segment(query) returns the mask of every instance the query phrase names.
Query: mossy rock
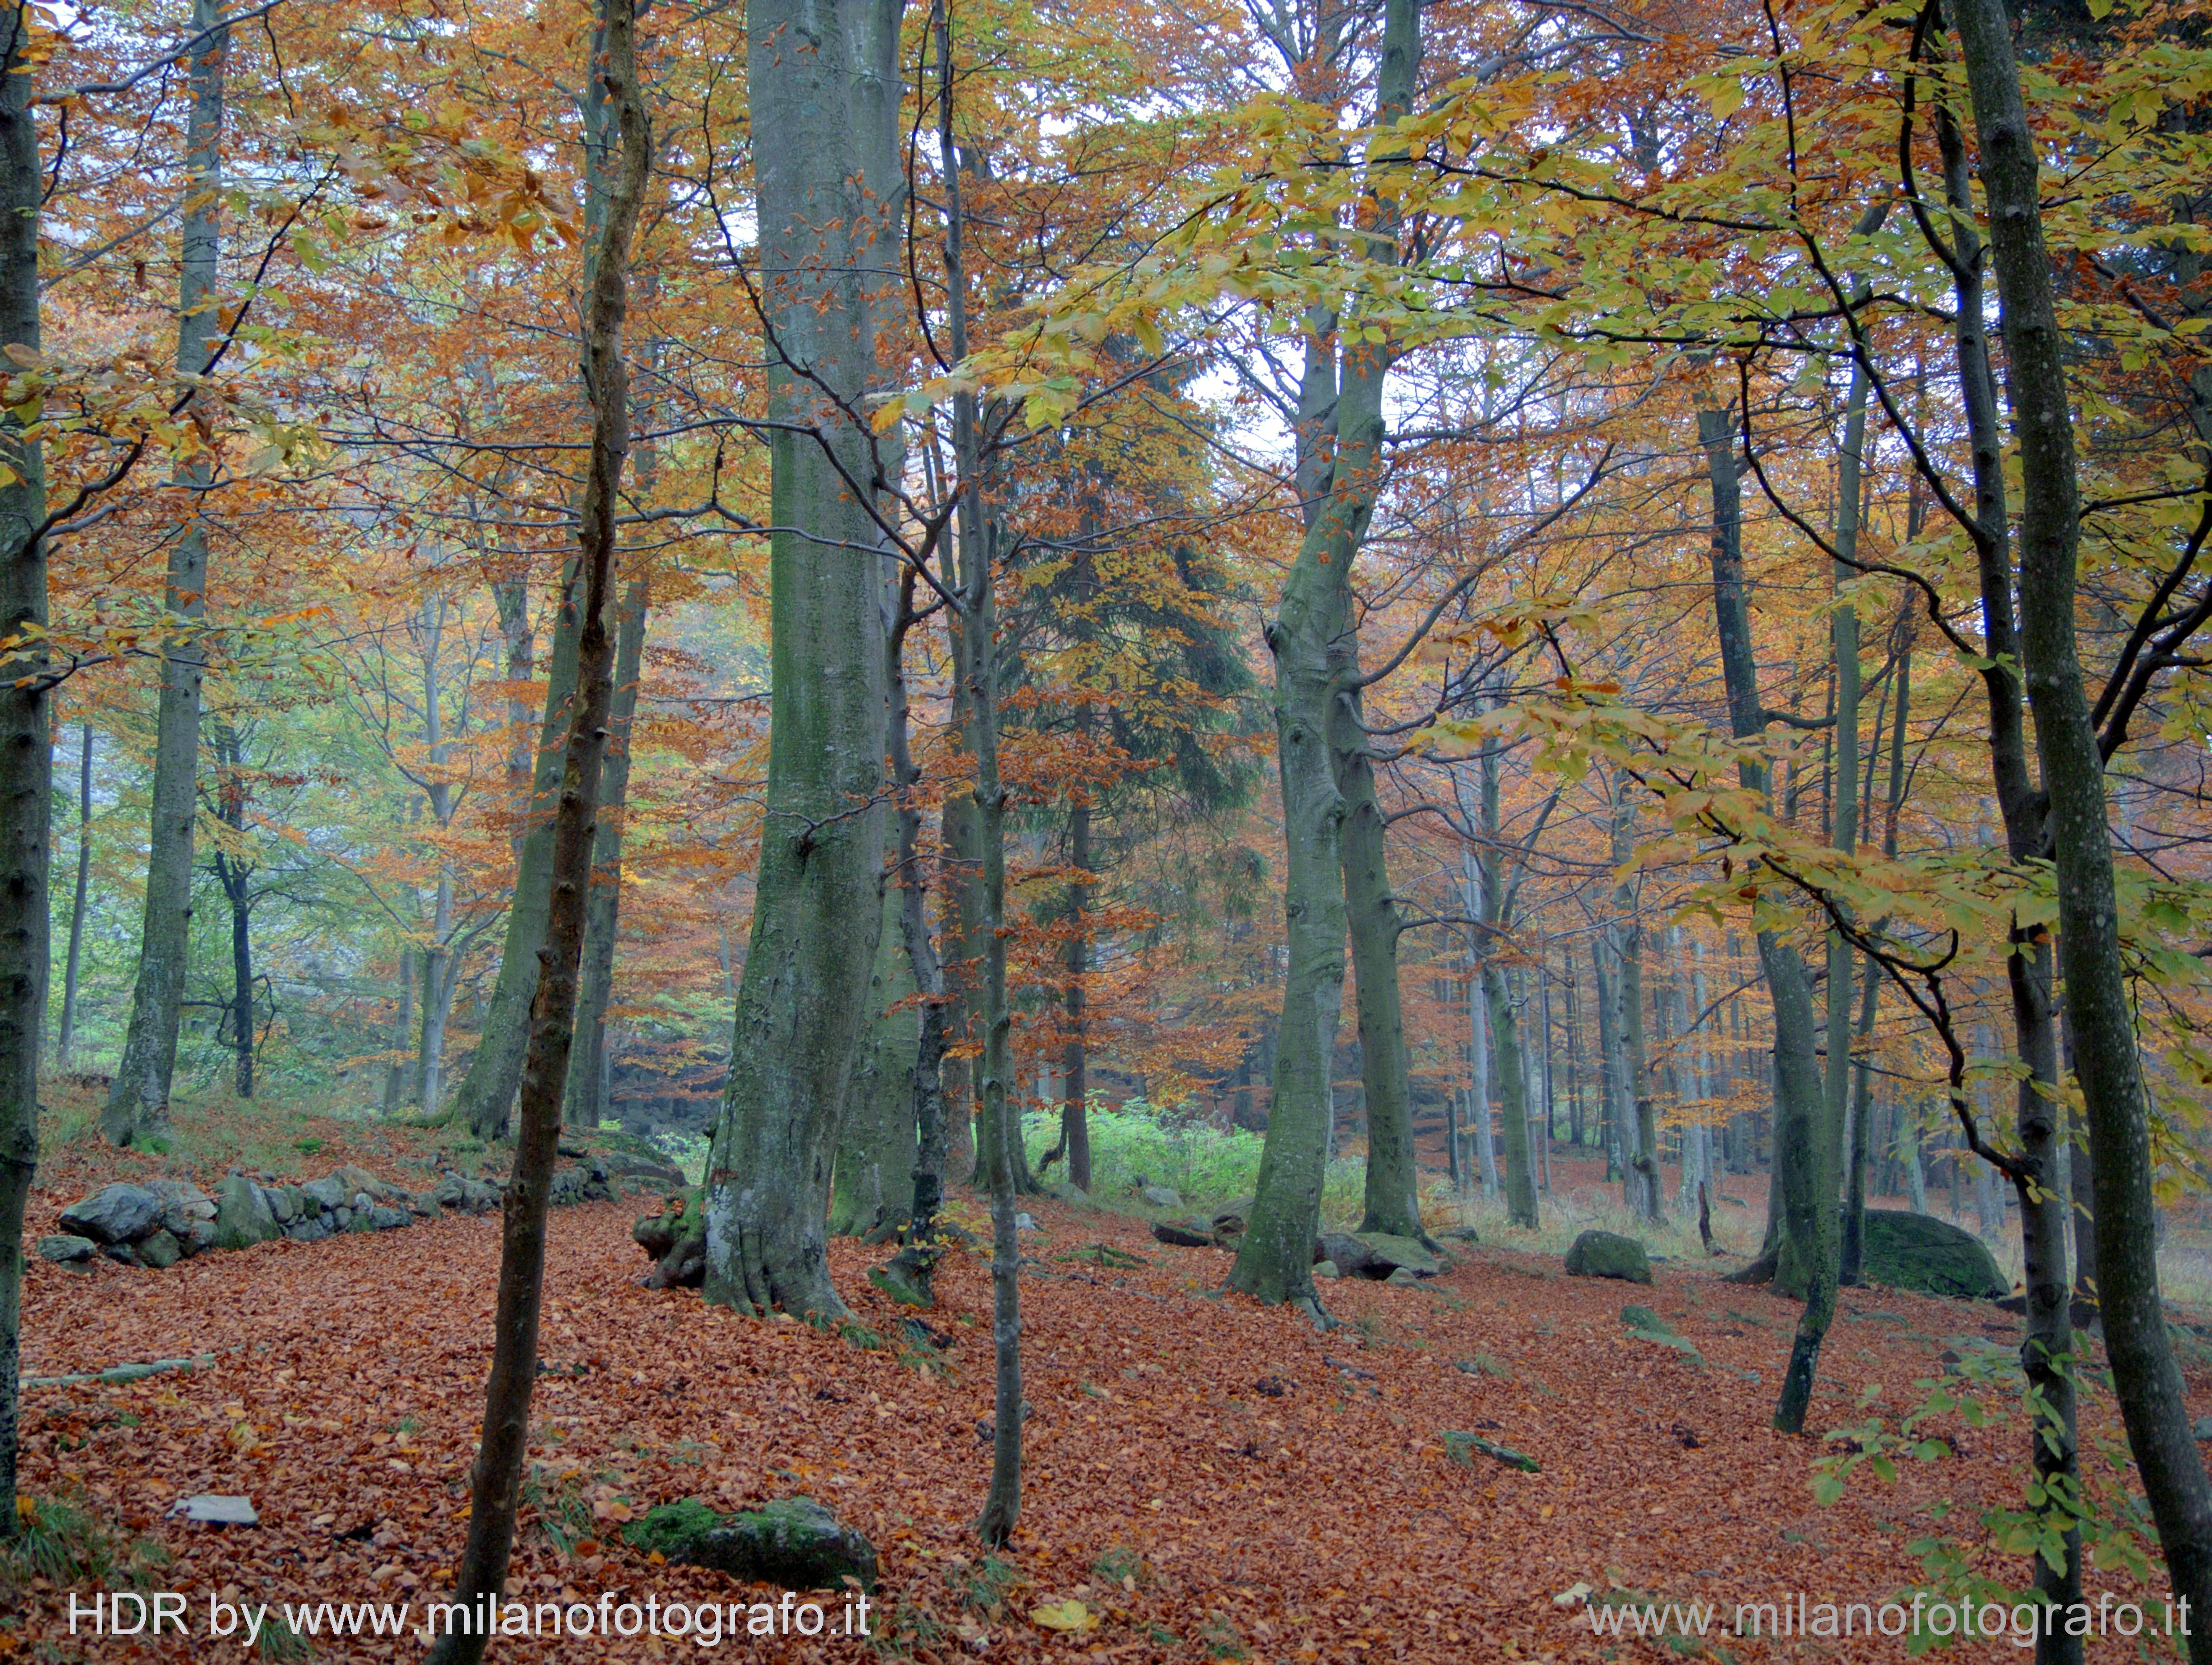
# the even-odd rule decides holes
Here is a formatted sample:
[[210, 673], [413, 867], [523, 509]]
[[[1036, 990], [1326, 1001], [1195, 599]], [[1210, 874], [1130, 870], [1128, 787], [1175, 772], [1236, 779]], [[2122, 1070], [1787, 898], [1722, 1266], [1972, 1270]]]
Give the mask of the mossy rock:
[[1632, 1238], [1601, 1230], [1587, 1230], [1577, 1236], [1565, 1256], [1565, 1268], [1571, 1275], [1611, 1278], [1649, 1286], [1652, 1281], [1649, 1256], [1642, 1245]]
[[1868, 1210], [1865, 1218], [1863, 1269], [1867, 1282], [1937, 1295], [1993, 1300], [2009, 1293], [2009, 1284], [1984, 1244], [1975, 1235], [1946, 1221], [1905, 1210]]
[[669, 1561], [706, 1566], [742, 1579], [765, 1582], [792, 1589], [839, 1589], [849, 1579], [868, 1592], [876, 1588], [878, 1565], [875, 1547], [856, 1529], [841, 1523], [827, 1508], [811, 1498], [800, 1496], [773, 1501], [757, 1511], [722, 1516], [696, 1498], [656, 1507], [624, 1529], [625, 1540], [642, 1553], [658, 1553]]
[[1365, 1245], [1374, 1256], [1394, 1269], [1404, 1269], [1417, 1277], [1433, 1277], [1450, 1268], [1451, 1262], [1409, 1237], [1383, 1232], [1365, 1232], [1356, 1234], [1358, 1241]]

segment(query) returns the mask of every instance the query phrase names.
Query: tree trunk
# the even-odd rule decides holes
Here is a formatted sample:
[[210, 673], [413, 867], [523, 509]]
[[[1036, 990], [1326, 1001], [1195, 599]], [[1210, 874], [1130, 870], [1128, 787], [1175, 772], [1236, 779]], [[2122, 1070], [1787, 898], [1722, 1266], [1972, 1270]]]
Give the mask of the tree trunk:
[[[1861, 649], [1856, 609], [1849, 598], [1838, 599], [1831, 619], [1834, 765], [1830, 836], [1831, 845], [1847, 857], [1856, 853], [1859, 834]], [[1852, 1076], [1850, 1035], [1855, 953], [1841, 929], [1831, 929], [1827, 942], [1825, 1091], [1827, 1128], [1823, 1136], [1835, 1140], [1839, 1156], [1863, 1149], [1855, 1132], [1845, 1143]], [[1835, 541], [1841, 560], [1831, 563], [1831, 586], [1838, 587], [1857, 578], [1856, 568], [1846, 564], [1857, 555], [1869, 379], [1865, 364], [1855, 357], [1847, 402], [1844, 438], [1838, 455]], [[1850, 1162], [1844, 1220], [1838, 1243], [1838, 1281], [1856, 1281], [1858, 1243], [1863, 1237], [1863, 1184], [1860, 1165], [1855, 1159]]]
[[872, 1014], [853, 1070], [836, 1159], [828, 1229], [832, 1235], [867, 1235], [884, 1225], [903, 1225], [912, 1208], [916, 1143], [915, 1071], [921, 1027], [909, 966], [901, 937], [902, 891], [886, 882], [882, 905], [884, 912], [866, 1009]]
[[[49, 912], [52, 760], [46, 651], [47, 577], [43, 532], [47, 512], [42, 445], [23, 437], [18, 414], [0, 409], [0, 454], [9, 475], [0, 484], [0, 639], [20, 644], [0, 657], [0, 1536], [13, 1538], [21, 1531], [16, 1494], [23, 1221], [38, 1159], [38, 1076], [50, 965]], [[40, 345], [38, 248], [42, 183], [34, 106], [36, 39], [29, 6], [9, 7], [11, 27], [0, 50], [0, 182], [7, 213], [0, 220], [0, 342], [37, 353]]]
[[[1419, 1216], [1417, 1169], [1410, 1098], [1410, 1063], [1404, 1029], [1398, 950], [1401, 925], [1391, 896], [1384, 824], [1363, 724], [1364, 707], [1357, 692], [1347, 692], [1331, 703], [1330, 745], [1338, 789], [1346, 807], [1341, 830], [1340, 859], [1353, 969], [1368, 1142], [1361, 1229], [1427, 1240]], [[1356, 628], [1346, 616], [1335, 636], [1340, 675], [1355, 679], [1359, 673]]]
[[[1824, 1084], [1814, 1051], [1815, 1023], [1804, 959], [1771, 931], [1762, 931], [1756, 941], [1773, 1011], [1776, 1103], [1771, 1211], [1778, 1227], [1773, 1277], [1778, 1290], [1806, 1299], [1775, 1413], [1775, 1426], [1786, 1433], [1801, 1432], [1816, 1374], [1819, 1353], [1834, 1315], [1839, 1256], [1836, 1141], [1826, 1136]], [[1717, 623], [1733, 735], [1741, 740], [1761, 734], [1765, 727], [1751, 641], [1742, 554], [1740, 485], [1733, 453], [1734, 425], [1730, 410], [1706, 409], [1698, 411], [1700, 439], [1707, 455], [1714, 516], [1711, 550]], [[1747, 762], [1739, 769], [1743, 785], [1756, 792], [1767, 786], [1764, 767]]]
[[[2024, 481], [2019, 563], [2023, 666], [2048, 801], [2065, 967], [2065, 1021], [2086, 1107], [2094, 1169], [2100, 1309], [2116, 1393], [2175, 1592], [2201, 1614], [2188, 1647], [2199, 1665], [2212, 1656], [2212, 1493], [2195, 1441], [2164, 1319], [2155, 1259], [2148, 1102], [2123, 961], [2100, 742], [2085, 693], [2075, 633], [2080, 506], [2067, 376], [2039, 210], [2039, 168], [2002, 0], [1959, 0], [1954, 11], [1975, 116], [2008, 367], [2007, 386]], [[2046, 1265], [2030, 1268], [2030, 1311], [2051, 1305], [2050, 1332], [2069, 1341], [2063, 1216], [2055, 1192], [2044, 1202]], [[2030, 1108], [2022, 1094], [2021, 1123], [2047, 1145], [2056, 1117], [2046, 1102]]]
[[[1066, 1083], [1062, 1112], [1062, 1131], [1071, 1183], [1087, 1196], [1092, 1183], [1087, 1113], [1087, 1038], [1085, 1025], [1090, 941], [1088, 916], [1091, 849], [1091, 806], [1088, 787], [1079, 789], [1070, 814], [1070, 863], [1084, 876], [1068, 887], [1072, 926], [1067, 962], [1069, 984], [1066, 1004], [1068, 1036], [1064, 1054]], [[1091, 724], [1089, 705], [1079, 706], [1077, 723], [1079, 736], [1087, 743]]]
[[550, 851], [562, 769], [562, 742], [578, 685], [581, 577], [572, 561], [564, 571], [549, 670], [548, 688], [526, 822], [519, 834], [520, 855], [500, 968], [469, 1069], [446, 1111], [437, 1112], [426, 1094], [423, 1113], [464, 1126], [477, 1139], [490, 1141], [502, 1136], [520, 1081], [550, 905]]
[[[1486, 954], [1481, 965], [1484, 990], [1499, 1082], [1504, 1159], [1504, 1189], [1510, 1226], [1535, 1230], [1539, 1223], [1528, 1129], [1528, 1072], [1520, 1042], [1517, 1015], [1504, 971], [1494, 953]], [[1480, 826], [1485, 841], [1480, 857], [1484, 938], [1492, 949], [1505, 941], [1510, 932], [1518, 875], [1509, 874], [1499, 852], [1500, 812], [1497, 742], [1486, 739], [1481, 751], [1479, 768]]]
[[586, 1128], [599, 1126], [610, 1109], [606, 1098], [605, 1014], [611, 1000], [622, 886], [621, 863], [626, 822], [631, 743], [649, 601], [648, 580], [641, 573], [627, 584], [620, 607], [607, 757], [602, 771], [601, 795], [593, 856], [593, 882], [588, 900], [575, 1059], [568, 1073], [562, 1121], [570, 1127]]
[[879, 563], [855, 553], [884, 547], [866, 490], [878, 464], [860, 402], [877, 384], [875, 288], [898, 280], [893, 251], [904, 191], [897, 140], [899, 0], [750, 0], [747, 25], [763, 320], [777, 344], [768, 374], [770, 413], [782, 426], [770, 439], [771, 724], [764, 824], [750, 945], [737, 1002], [729, 1081], [714, 1142], [706, 1195], [707, 1299], [753, 1311], [845, 1312], [827, 1274], [824, 1228], [837, 1127], [858, 1044], [880, 922], [885, 651]]
[[[452, 1599], [466, 1606], [501, 1589], [507, 1574], [528, 1433], [545, 1255], [546, 1220], [559, 1138], [565, 1074], [569, 1065], [593, 850], [593, 824], [610, 721], [615, 653], [608, 627], [616, 578], [616, 511], [629, 436], [626, 367], [622, 353], [629, 252], [647, 178], [651, 143], [633, 45], [634, 0], [603, 0], [601, 60], [590, 66], [619, 112], [620, 162], [609, 179], [589, 292], [584, 338], [584, 375], [594, 419], [578, 531], [582, 620], [578, 639], [578, 690], [564, 742], [550, 849], [552, 879], [542, 970], [532, 1000], [514, 1165], [503, 1197], [501, 1256], [491, 1361], [479, 1450], [472, 1468], [469, 1528]], [[431, 1665], [473, 1665], [483, 1656], [486, 1636], [442, 1636], [430, 1650]]]
[[92, 802], [91, 773], [94, 734], [88, 720], [83, 725], [79, 781], [79, 846], [64, 976], [64, 991], [60, 1016], [57, 1050], [59, 1066], [66, 1070], [71, 1062], [82, 937], [88, 894], [89, 825]]
[[403, 1107], [406, 1098], [406, 1051], [413, 1030], [415, 949], [403, 939], [398, 954], [399, 996], [393, 1041], [393, 1057], [387, 1071], [383, 1105], [384, 1113], [388, 1117], [396, 1116]]
[[[1480, 923], [1471, 929], [1468, 1002], [1470, 1067], [1464, 1134], [1476, 1159], [1471, 1172], [1479, 1176], [1485, 1200], [1495, 1199], [1501, 1190], [1492, 1122], [1489, 1083], [1491, 1044], [1483, 969], [1487, 955]], [[1462, 902], [1468, 919], [1480, 922], [1488, 918], [1486, 872], [1478, 853], [1470, 848], [1462, 851]], [[1462, 1161], [1462, 1174], [1470, 1172], [1469, 1165]]]
[[[199, 636], [208, 583], [207, 488], [215, 478], [212, 453], [179, 463], [174, 477], [191, 494], [190, 518], [172, 547], [165, 583], [161, 686], [151, 796], [149, 864], [139, 961], [124, 1050], [100, 1122], [104, 1136], [118, 1147], [166, 1135], [190, 944], [201, 691], [207, 657]], [[206, 372], [220, 334], [216, 294], [222, 213], [220, 143], [224, 112], [224, 67], [228, 33], [218, 0], [194, 0], [191, 26], [205, 42], [191, 57], [176, 363], [179, 378], [198, 378]], [[211, 423], [217, 413], [194, 394], [195, 415]]]
[[[255, 1038], [251, 934], [251, 870], [236, 850], [217, 848], [214, 863], [218, 881], [229, 907], [233, 992], [230, 1016], [235, 1058], [234, 1089], [237, 1098], [251, 1099], [254, 1088]], [[217, 814], [234, 844], [243, 843], [246, 791], [243, 775], [245, 758], [234, 724], [218, 722], [214, 747], [218, 770]]]
[[[1351, 571], [1371, 516], [1381, 469], [1386, 351], [1374, 345], [1346, 346], [1340, 379], [1330, 321], [1316, 320], [1301, 393], [1303, 476], [1314, 474], [1313, 510], [1267, 638], [1275, 669], [1274, 704], [1287, 858], [1285, 896], [1289, 958], [1269, 1122], [1250, 1223], [1239, 1247], [1228, 1284], [1268, 1304], [1291, 1302], [1317, 1319], [1323, 1317], [1312, 1279], [1312, 1250], [1334, 1123], [1333, 1049], [1341, 1008], [1346, 919], [1339, 833], [1348, 808], [1337, 785], [1329, 736], [1342, 681], [1334, 641], [1346, 618]], [[1410, 108], [1420, 50], [1418, 0], [1388, 0], [1378, 81], [1377, 122], [1389, 124]]]

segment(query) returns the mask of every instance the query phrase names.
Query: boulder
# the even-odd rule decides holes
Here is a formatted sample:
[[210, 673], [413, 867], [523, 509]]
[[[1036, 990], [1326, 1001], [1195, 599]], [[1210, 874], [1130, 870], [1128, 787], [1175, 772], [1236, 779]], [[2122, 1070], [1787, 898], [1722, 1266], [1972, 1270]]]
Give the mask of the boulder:
[[307, 1183], [300, 1188], [309, 1207], [315, 1211], [335, 1210], [349, 1206], [353, 1191], [342, 1178], [334, 1174]]
[[100, 1255], [124, 1266], [138, 1266], [143, 1264], [131, 1245], [122, 1244], [101, 1244], [99, 1250]]
[[716, 1569], [740, 1580], [767, 1582], [790, 1589], [839, 1589], [849, 1579], [872, 1592], [878, 1579], [878, 1555], [873, 1547], [860, 1531], [840, 1523], [828, 1509], [811, 1498], [800, 1496], [770, 1502], [758, 1511], [722, 1517], [695, 1498], [655, 1508], [624, 1529], [626, 1540], [641, 1553], [658, 1553], [670, 1561]]
[[304, 1216], [287, 1226], [281, 1228], [283, 1235], [295, 1241], [313, 1242], [332, 1234], [333, 1228], [325, 1223], [323, 1216], [318, 1214]]
[[162, 1205], [159, 1225], [182, 1242], [194, 1220], [213, 1220], [217, 1211], [214, 1202], [195, 1186], [183, 1180], [166, 1178], [151, 1181], [145, 1187], [160, 1199]]
[[1336, 1280], [1340, 1274], [1337, 1268], [1332, 1261], [1323, 1260], [1315, 1264], [1312, 1269], [1312, 1276], [1317, 1280]]
[[71, 1234], [57, 1234], [42, 1237], [37, 1241], [36, 1250], [40, 1257], [59, 1265], [88, 1262], [96, 1254], [99, 1245], [89, 1238]]
[[1378, 1256], [1362, 1238], [1348, 1233], [1325, 1231], [1316, 1241], [1315, 1260], [1333, 1262], [1340, 1277], [1382, 1281], [1387, 1279], [1395, 1265]]
[[1157, 1208], [1179, 1210], [1183, 1205], [1179, 1194], [1171, 1188], [1156, 1184], [1147, 1184], [1140, 1188], [1140, 1196], [1146, 1203]]
[[1946, 1221], [1907, 1211], [1869, 1209], [1865, 1218], [1863, 1272], [1866, 1282], [1938, 1295], [1992, 1299], [2008, 1294], [2010, 1286], [1985, 1245], [1975, 1235]]
[[673, 1190], [684, 1189], [689, 1183], [682, 1170], [666, 1160], [633, 1153], [613, 1151], [603, 1153], [599, 1159], [607, 1178], [637, 1180]]
[[166, 1229], [157, 1229], [134, 1246], [143, 1265], [163, 1270], [183, 1258], [184, 1252], [178, 1238]]
[[1418, 1277], [1434, 1277], [1450, 1268], [1450, 1262], [1411, 1238], [1389, 1233], [1367, 1232], [1356, 1235], [1376, 1259], [1387, 1263], [1391, 1269], [1405, 1269]]
[[88, 1238], [102, 1245], [128, 1243], [149, 1233], [158, 1226], [162, 1209], [162, 1201], [150, 1188], [116, 1182], [62, 1210], [59, 1223], [67, 1232]]
[[1192, 1220], [1157, 1222], [1151, 1228], [1152, 1235], [1156, 1240], [1171, 1246], [1194, 1247], [1215, 1247], [1215, 1238], [1209, 1222]]
[[283, 1232], [260, 1190], [240, 1174], [228, 1176], [219, 1186], [212, 1247], [228, 1250], [244, 1249], [280, 1235]]
[[479, 1214], [498, 1208], [501, 1196], [498, 1187], [447, 1171], [430, 1195], [440, 1205], [472, 1214]]
[[385, 1231], [406, 1227], [412, 1223], [413, 1215], [405, 1209], [378, 1204], [367, 1212], [370, 1230]]
[[299, 1217], [302, 1210], [302, 1200], [295, 1187], [280, 1186], [267, 1190], [264, 1194], [273, 1217], [282, 1225], [289, 1225]]
[[1570, 1275], [1612, 1278], [1647, 1285], [1652, 1281], [1649, 1259], [1643, 1245], [1631, 1238], [1601, 1230], [1588, 1230], [1578, 1235], [1568, 1250], [1564, 1262]]
[[373, 1173], [355, 1165], [347, 1165], [334, 1170], [331, 1177], [342, 1182], [345, 1186], [349, 1197], [361, 1194], [367, 1194], [373, 1202], [383, 1200], [393, 1189]]
[[186, 1231], [177, 1234], [183, 1253], [188, 1257], [209, 1250], [215, 1246], [216, 1226], [213, 1219], [194, 1219], [186, 1222]]

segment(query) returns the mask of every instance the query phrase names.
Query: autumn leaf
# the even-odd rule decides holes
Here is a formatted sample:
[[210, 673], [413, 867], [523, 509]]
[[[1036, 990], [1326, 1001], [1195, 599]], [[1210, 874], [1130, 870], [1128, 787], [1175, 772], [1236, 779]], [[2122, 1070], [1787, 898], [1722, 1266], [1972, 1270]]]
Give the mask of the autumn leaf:
[[1098, 1615], [1091, 1614], [1080, 1600], [1071, 1598], [1059, 1603], [1042, 1605], [1032, 1610], [1030, 1616], [1033, 1623], [1045, 1629], [1079, 1634], [1097, 1628], [1102, 1621]]

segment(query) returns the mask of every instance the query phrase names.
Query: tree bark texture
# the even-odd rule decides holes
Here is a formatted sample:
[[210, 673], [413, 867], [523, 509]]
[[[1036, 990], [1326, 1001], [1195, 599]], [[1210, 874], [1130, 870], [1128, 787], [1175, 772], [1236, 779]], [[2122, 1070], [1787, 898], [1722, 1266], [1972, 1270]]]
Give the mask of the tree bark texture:
[[763, 829], [751, 935], [736, 1005], [729, 1082], [713, 1145], [705, 1200], [708, 1299], [746, 1310], [844, 1312], [827, 1274], [824, 1226], [838, 1123], [862, 1026], [880, 919], [885, 698], [879, 530], [868, 499], [878, 463], [861, 399], [874, 384], [876, 290], [901, 269], [895, 251], [902, 179], [897, 141], [899, 0], [752, 0], [747, 9], [750, 111], [758, 202], [760, 310], [771, 341], [769, 412], [782, 426], [770, 439], [771, 730]]
[[[586, 317], [583, 370], [594, 420], [578, 532], [582, 621], [578, 640], [578, 689], [563, 745], [550, 850], [552, 882], [542, 967], [532, 1007], [514, 1164], [503, 1196], [501, 1255], [491, 1362], [479, 1450], [472, 1468], [469, 1532], [456, 1573], [453, 1600], [466, 1604], [501, 1589], [507, 1573], [527, 1442], [546, 1245], [546, 1224], [575, 1018], [601, 769], [607, 745], [616, 651], [608, 627], [616, 579], [617, 501], [629, 443], [628, 371], [623, 357], [629, 256], [651, 156], [647, 115], [635, 58], [634, 0], [604, 0], [599, 47], [591, 69], [619, 114], [620, 161], [609, 175]], [[477, 1665], [488, 1638], [446, 1635], [432, 1646], [432, 1665]]]
[[[139, 960], [124, 1050], [100, 1122], [105, 1137], [118, 1147], [166, 1135], [190, 945], [197, 770], [205, 651], [199, 636], [208, 583], [207, 489], [215, 477], [211, 456], [181, 461], [174, 476], [189, 506], [187, 524], [172, 546], [165, 582], [161, 670], [151, 795], [149, 863]], [[219, 0], [194, 0], [191, 27], [208, 38], [191, 57], [176, 368], [180, 379], [204, 376], [220, 334], [216, 293], [220, 252], [221, 153], [228, 28], [219, 27]]]
[[[47, 512], [42, 445], [24, 437], [18, 416], [0, 410], [0, 454], [13, 478], [0, 486], [0, 638], [24, 644], [0, 658], [0, 1536], [21, 1533], [16, 1493], [23, 1221], [38, 1159], [38, 1074], [50, 966], [49, 895], [52, 754], [47, 655], [42, 644], [47, 619], [47, 572], [43, 532]], [[29, 6], [6, 7], [0, 46], [0, 343], [37, 352], [40, 348], [38, 246], [42, 180], [34, 106], [36, 50]]]
[[78, 785], [79, 808], [77, 863], [64, 973], [64, 985], [57, 1045], [58, 1061], [65, 1070], [70, 1062], [73, 1047], [82, 935], [88, 897], [89, 841], [92, 796], [91, 777], [94, 736], [89, 720], [83, 724]]
[[[2065, 967], [2065, 1023], [2086, 1108], [2094, 1170], [2100, 1310], [2117, 1396], [2176, 1595], [2212, 1617], [2212, 1487], [2197, 1450], [2163, 1315], [2155, 1258], [2148, 1103], [2125, 978], [2100, 743], [2084, 687], [2075, 630], [2080, 500], [2065, 361], [2039, 209], [2038, 161], [2002, 0], [1957, 0], [1954, 14], [1973, 108], [2008, 361], [2007, 390], [2024, 482], [2019, 546], [2021, 659], [2042, 767]], [[2031, 1309], [2049, 1293], [2056, 1326], [2068, 1322], [2063, 1220], [2051, 1172], [2047, 1248], [2057, 1263], [2031, 1295]], [[2212, 1661], [2212, 1623], [2198, 1622], [2188, 1646], [2198, 1665]], [[2033, 1115], [2047, 1144], [2056, 1116], [2046, 1100], [2029, 1110], [2023, 1093], [2022, 1124]]]

